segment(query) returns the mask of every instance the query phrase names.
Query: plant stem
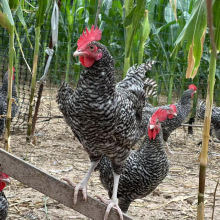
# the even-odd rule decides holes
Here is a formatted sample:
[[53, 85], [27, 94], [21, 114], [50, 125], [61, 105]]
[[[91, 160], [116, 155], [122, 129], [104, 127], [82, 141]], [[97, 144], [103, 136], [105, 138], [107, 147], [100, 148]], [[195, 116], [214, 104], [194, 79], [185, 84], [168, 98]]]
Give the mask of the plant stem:
[[71, 33], [69, 33], [68, 37], [67, 52], [67, 57], [66, 66], [66, 70], [65, 81], [68, 82], [69, 82], [69, 76], [70, 62], [71, 48]]
[[[127, 57], [126, 54], [128, 54], [129, 44], [132, 32], [132, 25], [130, 25], [124, 29], [125, 48], [124, 66], [123, 78], [125, 77], [128, 69], [129, 69], [130, 65], [131, 48], [129, 54]], [[133, 7], [133, 2], [134, 4], [133, 0], [128, 0], [124, 1], [124, 18], [129, 14]]]
[[12, 82], [13, 74], [13, 70], [14, 52], [15, 54], [14, 47], [14, 27], [13, 25], [11, 33], [9, 35], [9, 62], [8, 79], [8, 83], [7, 100], [7, 110], [6, 123], [5, 136], [4, 149], [9, 152], [10, 150], [10, 134], [11, 116], [12, 98]]
[[35, 90], [36, 81], [37, 71], [37, 65], [39, 49], [40, 33], [40, 26], [39, 26], [35, 28], [35, 43], [34, 54], [33, 69], [32, 73], [31, 88], [31, 93], [29, 103], [29, 108], [28, 121], [27, 136], [26, 140], [29, 141], [30, 141], [30, 137], [32, 132], [32, 118], [33, 106], [33, 102]]
[[203, 136], [202, 145], [202, 149], [200, 157], [200, 161], [199, 182], [198, 203], [197, 212], [197, 220], [203, 220], [204, 218], [204, 203], [205, 183], [205, 179], [207, 163], [208, 148], [209, 138], [210, 126], [212, 110], [213, 98], [215, 80], [216, 62], [214, 51], [212, 50], [211, 52], [209, 70], [208, 86], [207, 90], [206, 105], [205, 116], [204, 121]]

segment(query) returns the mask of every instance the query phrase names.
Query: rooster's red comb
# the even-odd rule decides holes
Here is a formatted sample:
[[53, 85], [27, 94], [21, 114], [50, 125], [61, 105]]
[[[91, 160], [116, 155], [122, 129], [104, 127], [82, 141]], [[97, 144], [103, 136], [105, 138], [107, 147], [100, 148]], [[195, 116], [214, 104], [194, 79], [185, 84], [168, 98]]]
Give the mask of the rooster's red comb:
[[81, 49], [82, 47], [90, 42], [94, 41], [98, 41], [101, 40], [102, 34], [101, 30], [97, 27], [95, 29], [93, 24], [89, 33], [89, 31], [86, 26], [86, 32], [83, 31], [83, 32], [79, 39], [77, 43], [78, 49]]
[[192, 89], [196, 91], [197, 89], [197, 88], [194, 84], [190, 84], [192, 85], [189, 85], [188, 89]]
[[13, 67], [13, 72], [15, 72], [15, 67]]
[[160, 108], [152, 115], [151, 119], [151, 123], [155, 123], [157, 119], [162, 122], [163, 121], [167, 119], [168, 111], [166, 109]]

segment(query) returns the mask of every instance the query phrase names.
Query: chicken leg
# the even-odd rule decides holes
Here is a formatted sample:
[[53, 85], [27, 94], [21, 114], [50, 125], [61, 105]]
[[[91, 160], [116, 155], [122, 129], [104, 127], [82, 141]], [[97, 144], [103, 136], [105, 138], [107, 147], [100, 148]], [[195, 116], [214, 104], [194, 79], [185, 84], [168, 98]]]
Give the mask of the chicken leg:
[[65, 181], [70, 185], [75, 188], [74, 191], [74, 204], [78, 203], [77, 202], [77, 199], [79, 190], [82, 190], [83, 198], [85, 201], [87, 198], [87, 188], [88, 182], [92, 172], [93, 172], [95, 168], [99, 162], [100, 161], [91, 161], [91, 163], [90, 167], [88, 171], [80, 183], [76, 184], [71, 181], [71, 180], [67, 178], [63, 178], [64, 182]]
[[113, 188], [113, 192], [112, 197], [107, 206], [106, 212], [105, 213], [104, 220], [107, 220], [111, 209], [112, 209], [112, 207], [116, 208], [116, 210], [117, 210], [119, 214], [120, 220], [123, 220], [123, 214], [118, 204], [117, 194], [119, 181], [120, 175], [113, 172], [114, 182]]

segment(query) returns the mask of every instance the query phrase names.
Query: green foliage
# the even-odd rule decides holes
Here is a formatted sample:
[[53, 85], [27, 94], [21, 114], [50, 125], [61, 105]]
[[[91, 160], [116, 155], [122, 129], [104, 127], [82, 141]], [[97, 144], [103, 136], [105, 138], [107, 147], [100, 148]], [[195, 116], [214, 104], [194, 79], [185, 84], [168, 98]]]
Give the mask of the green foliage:
[[19, 5], [19, 0], [9, 0], [9, 5], [11, 10], [17, 10], [17, 9]]
[[214, 38], [216, 44], [217, 50], [220, 51], [220, 1], [215, 1], [213, 5], [213, 23], [215, 35], [214, 34], [215, 38], [215, 40]]
[[48, 2], [49, 4], [50, 0], [38, 0], [38, 5], [39, 3], [38, 9], [36, 15], [36, 25], [34, 26], [39, 27], [43, 25], [45, 20], [46, 12], [48, 6]]
[[1, 5], [3, 10], [0, 10], [0, 23], [2, 27], [8, 30], [9, 34], [12, 34], [14, 29], [13, 30], [14, 22], [11, 12], [9, 5], [7, 1], [8, 0], [1, 0]]
[[[192, 13], [189, 20], [188, 21], [175, 42], [175, 46], [186, 41], [187, 41], [186, 48], [188, 52], [189, 50], [188, 59], [188, 67], [186, 75], [187, 78], [193, 77], [196, 75], [198, 68], [200, 64], [200, 61], [202, 54], [203, 45], [205, 37], [207, 24], [207, 18], [206, 1], [204, 0], [198, 0], [195, 4], [194, 9], [193, 7]], [[176, 46], [175, 49], [177, 48]]]

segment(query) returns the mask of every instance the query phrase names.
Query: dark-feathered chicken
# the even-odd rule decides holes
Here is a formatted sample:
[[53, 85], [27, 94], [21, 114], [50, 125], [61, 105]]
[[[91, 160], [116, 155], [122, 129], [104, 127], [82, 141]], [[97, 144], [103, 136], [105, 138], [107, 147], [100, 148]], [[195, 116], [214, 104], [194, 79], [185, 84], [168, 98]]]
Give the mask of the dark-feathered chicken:
[[[169, 167], [167, 158], [166, 154], [164, 150], [163, 143], [162, 131], [160, 122], [164, 121], [169, 114], [174, 116], [176, 113], [171, 108], [169, 112], [167, 110], [159, 108], [152, 116], [148, 122], [147, 129], [148, 133], [146, 133], [145, 137], [139, 149], [131, 152], [125, 163], [124, 168], [120, 177], [118, 190], [118, 194], [119, 206], [123, 212], [127, 212], [129, 207], [130, 203], [136, 199], [145, 197], [153, 191], [162, 181], [166, 176], [168, 172]], [[103, 185], [108, 192], [110, 199], [112, 195], [113, 183], [113, 176], [111, 163], [108, 157], [103, 156], [101, 160], [96, 169], [100, 171], [100, 179]], [[102, 198], [101, 200], [106, 203]]]
[[5, 220], [7, 216], [8, 212], [8, 202], [6, 197], [3, 191], [3, 190], [7, 183], [8, 184], [10, 183], [9, 176], [4, 173], [0, 173], [0, 220]]
[[[85, 67], [80, 76], [75, 93], [66, 83], [62, 84], [58, 92], [57, 101], [67, 123], [71, 128], [73, 132], [88, 153], [91, 161], [91, 165], [88, 172], [80, 183], [76, 185], [74, 195], [74, 204], [77, 200], [78, 191], [81, 189], [85, 200], [87, 196], [86, 188], [91, 174], [99, 162], [104, 153], [109, 158], [112, 164], [114, 179], [114, 188], [111, 202], [108, 206], [104, 217], [106, 220], [112, 207], [115, 207], [118, 211], [121, 219], [123, 218], [121, 211], [117, 203], [117, 191], [119, 179], [123, 166], [125, 160], [129, 154], [131, 147], [135, 144], [139, 129], [140, 123], [142, 119], [142, 110], [145, 103], [145, 86], [144, 82], [145, 76], [145, 72], [151, 69], [153, 61], [149, 61], [138, 66], [131, 67], [128, 71], [125, 79], [116, 85], [114, 65], [114, 60], [105, 46], [98, 42], [101, 38], [101, 32], [97, 27], [95, 30], [93, 25], [90, 32], [86, 30], [77, 42], [78, 48], [74, 55], [79, 57], [80, 62]], [[75, 186], [70, 180], [64, 179], [70, 184]]]
[[[4, 132], [5, 128], [5, 117], [7, 113], [7, 103], [8, 85], [8, 71], [7, 71], [4, 76], [2, 86], [0, 90], [0, 138]], [[13, 75], [12, 90], [12, 98], [15, 99], [15, 102], [12, 103], [11, 115], [12, 119], [13, 119], [18, 111], [19, 108], [17, 103], [18, 103], [16, 88], [14, 81], [14, 77]], [[13, 70], [14, 71], [15, 71], [14, 67]]]
[[[197, 89], [195, 85], [191, 84], [193, 85], [189, 85], [189, 89], [184, 92], [181, 98], [176, 104], [172, 104], [176, 106], [177, 110], [177, 115], [176, 117], [170, 116], [166, 121], [162, 122], [163, 138], [165, 142], [168, 152], [172, 153], [171, 152], [168, 146], [167, 141], [171, 133], [179, 127], [181, 126], [181, 125], [186, 119], [190, 112], [192, 107], [191, 102], [192, 99]], [[143, 113], [142, 126], [141, 124], [142, 130], [141, 135], [142, 135], [146, 132], [146, 128], [147, 126], [146, 122], [149, 117], [149, 115], [153, 114], [158, 108], [166, 108], [170, 106], [164, 106], [154, 107], [148, 103], [146, 103], [144, 109], [143, 108]]]
[[[220, 140], [220, 107], [213, 106], [212, 108], [211, 123], [211, 127], [213, 131], [215, 136], [216, 136], [216, 138]], [[206, 103], [205, 102], [201, 102], [200, 101], [199, 106], [197, 109], [197, 113], [198, 117], [204, 120], [205, 114]]]

